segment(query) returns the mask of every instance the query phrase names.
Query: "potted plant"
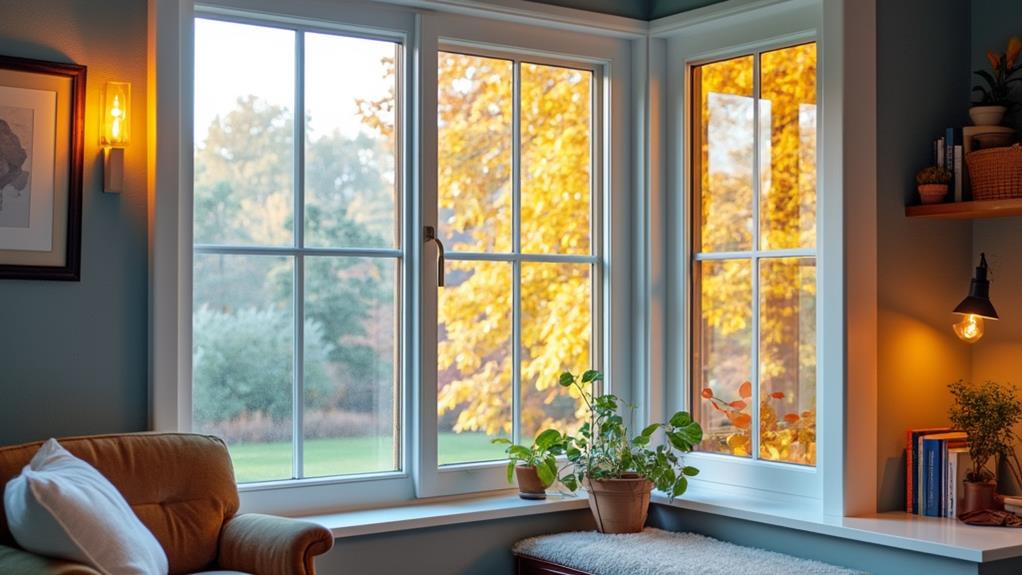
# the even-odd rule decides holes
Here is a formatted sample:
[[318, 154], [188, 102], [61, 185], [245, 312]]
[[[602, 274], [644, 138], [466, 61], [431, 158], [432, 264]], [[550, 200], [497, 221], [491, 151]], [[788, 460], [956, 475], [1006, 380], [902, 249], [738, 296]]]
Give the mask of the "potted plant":
[[919, 194], [921, 203], [926, 204], [941, 203], [948, 193], [948, 187], [951, 177], [950, 171], [940, 166], [929, 166], [919, 171], [916, 175], [917, 190]]
[[954, 402], [949, 413], [950, 420], [955, 429], [967, 432], [971, 465], [965, 477], [965, 499], [960, 513], [999, 507], [995, 497], [996, 483], [988, 465], [991, 459], [1012, 457], [1014, 437], [1013, 427], [1022, 417], [1022, 403], [1016, 398], [1015, 390], [1012, 386], [989, 381], [983, 384], [972, 384], [959, 380], [949, 386]]
[[[678, 411], [667, 422], [648, 425], [637, 435], [631, 437], [618, 410], [621, 402], [615, 395], [594, 395], [590, 388], [604, 378], [601, 372], [590, 370], [578, 376], [568, 372], [561, 373], [559, 384], [564, 387], [574, 387], [588, 406], [590, 417], [581, 427], [577, 436], [570, 438], [566, 451], [569, 461], [574, 464], [574, 473], [561, 479], [569, 489], [580, 483], [589, 491], [589, 506], [602, 533], [630, 533], [642, 531], [647, 515], [651, 491], [654, 486], [673, 499], [686, 491], [689, 477], [698, 475], [698, 469], [683, 464], [681, 454], [689, 452], [702, 440], [702, 429], [687, 412]], [[667, 442], [652, 446], [653, 434], [662, 429]]]
[[1014, 77], [1020, 67], [1015, 65], [1022, 47], [1022, 41], [1017, 36], [1013, 36], [1009, 41], [1006, 51], [1000, 54], [992, 50], [987, 52], [987, 58], [991, 65], [992, 73], [985, 70], [977, 70], [973, 72], [982, 79], [984, 83], [975, 85], [972, 90], [980, 94], [980, 101], [974, 103], [969, 112], [974, 124], [978, 126], [992, 126], [999, 125], [1006, 111], [1010, 93], [1014, 84], [1022, 79]]
[[546, 489], [558, 479], [559, 471], [556, 457], [565, 453], [569, 438], [554, 429], [547, 429], [538, 434], [531, 445], [514, 444], [507, 438], [496, 438], [491, 441], [495, 444], [504, 444], [508, 446], [505, 451], [508, 456], [507, 479], [510, 484], [516, 477], [521, 499], [541, 500], [546, 498]]

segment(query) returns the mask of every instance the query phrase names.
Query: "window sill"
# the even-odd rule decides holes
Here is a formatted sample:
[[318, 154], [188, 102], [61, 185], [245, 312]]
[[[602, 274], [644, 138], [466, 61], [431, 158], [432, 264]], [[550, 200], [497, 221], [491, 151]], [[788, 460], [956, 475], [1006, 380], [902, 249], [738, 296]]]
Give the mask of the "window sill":
[[924, 517], [903, 512], [889, 512], [857, 517], [824, 516], [819, 500], [762, 491], [717, 486], [704, 482], [692, 481], [688, 491], [680, 498], [669, 503], [665, 494], [655, 492], [653, 496], [654, 503], [862, 542], [977, 563], [982, 563], [1022, 556], [1022, 539], [1015, 529], [970, 526], [949, 518]]
[[566, 496], [550, 493], [545, 501], [526, 501], [517, 496], [517, 491], [503, 491], [496, 494], [466, 497], [427, 499], [406, 505], [314, 515], [306, 515], [298, 518], [323, 525], [332, 531], [335, 538], [350, 537], [481, 521], [558, 512], [588, 508], [586, 496]]

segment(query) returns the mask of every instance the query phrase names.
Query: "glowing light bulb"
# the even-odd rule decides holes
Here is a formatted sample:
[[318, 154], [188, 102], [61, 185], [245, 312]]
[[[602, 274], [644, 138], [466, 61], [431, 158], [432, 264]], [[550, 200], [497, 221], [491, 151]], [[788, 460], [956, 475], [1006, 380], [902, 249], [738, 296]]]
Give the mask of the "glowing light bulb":
[[981, 339], [984, 334], [984, 319], [980, 316], [973, 314], [966, 314], [962, 321], [953, 325], [953, 329], [956, 335], [962, 340], [968, 343], [974, 343]]
[[119, 96], [115, 95], [114, 97], [110, 114], [112, 119], [111, 134], [111, 138], [114, 143], [119, 143], [121, 140], [121, 122], [123, 115], [123, 111], [121, 108]]

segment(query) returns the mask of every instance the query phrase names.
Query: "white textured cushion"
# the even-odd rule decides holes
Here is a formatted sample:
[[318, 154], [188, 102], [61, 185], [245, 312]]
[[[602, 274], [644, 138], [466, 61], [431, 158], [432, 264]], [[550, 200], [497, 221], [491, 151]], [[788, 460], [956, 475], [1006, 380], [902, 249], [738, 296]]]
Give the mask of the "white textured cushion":
[[88, 565], [107, 575], [167, 575], [168, 560], [160, 544], [134, 513], [124, 498], [110, 482], [92, 466], [70, 454], [53, 438], [42, 445], [22, 473], [7, 483], [4, 494], [5, 511], [11, 533], [21, 547], [36, 554], [67, 559]]

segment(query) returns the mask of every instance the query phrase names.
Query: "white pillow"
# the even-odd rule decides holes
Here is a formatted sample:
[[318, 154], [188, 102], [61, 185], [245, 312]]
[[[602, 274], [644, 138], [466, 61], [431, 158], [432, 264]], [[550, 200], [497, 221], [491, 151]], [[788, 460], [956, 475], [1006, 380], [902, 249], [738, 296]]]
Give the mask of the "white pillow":
[[91, 465], [73, 456], [53, 438], [42, 445], [22, 473], [8, 482], [4, 494], [5, 511], [11, 533], [21, 547], [36, 554], [67, 559], [88, 565], [106, 575], [167, 575], [168, 562], [165, 552], [152, 534], [142, 523], [116, 488]]

